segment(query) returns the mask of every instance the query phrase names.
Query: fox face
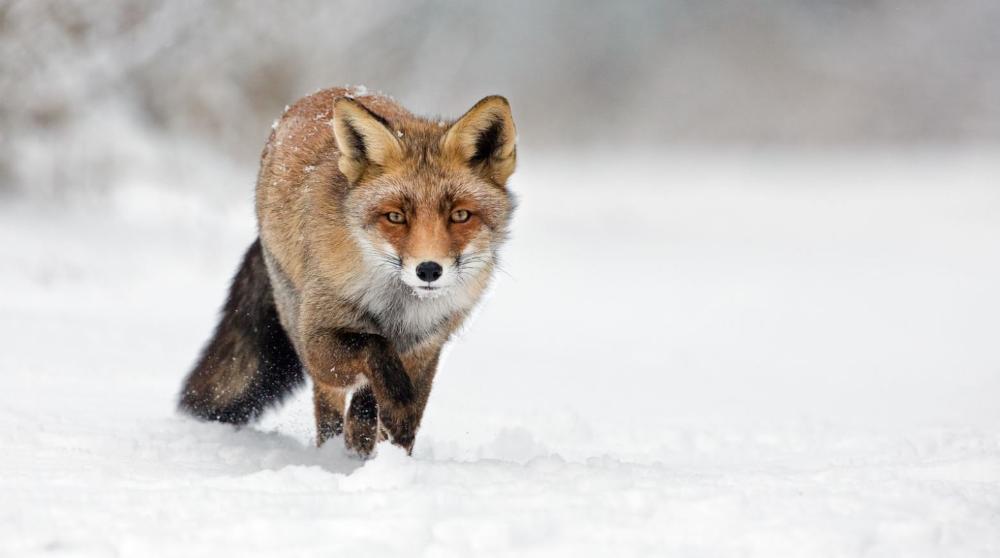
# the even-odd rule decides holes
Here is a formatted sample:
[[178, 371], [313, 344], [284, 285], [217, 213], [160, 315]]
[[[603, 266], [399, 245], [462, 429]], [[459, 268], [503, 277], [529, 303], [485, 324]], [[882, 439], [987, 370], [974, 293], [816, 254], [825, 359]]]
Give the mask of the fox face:
[[426, 181], [417, 176], [388, 179], [371, 189], [374, 199], [367, 212], [365, 225], [361, 230], [365, 232], [366, 244], [378, 250], [384, 261], [398, 274], [401, 281], [421, 297], [443, 294], [457, 283], [473, 279], [492, 265], [496, 248], [501, 242], [507, 219], [502, 197], [490, 187], [450, 179]]
[[350, 184], [345, 204], [351, 230], [376, 283], [399, 286], [422, 300], [450, 297], [464, 298], [465, 290], [481, 291], [495, 264], [498, 249], [506, 237], [514, 200], [504, 185], [514, 167], [516, 135], [507, 102], [502, 97], [487, 97], [449, 127], [418, 120], [389, 122], [349, 98], [336, 101], [333, 125], [340, 156], [338, 166]]

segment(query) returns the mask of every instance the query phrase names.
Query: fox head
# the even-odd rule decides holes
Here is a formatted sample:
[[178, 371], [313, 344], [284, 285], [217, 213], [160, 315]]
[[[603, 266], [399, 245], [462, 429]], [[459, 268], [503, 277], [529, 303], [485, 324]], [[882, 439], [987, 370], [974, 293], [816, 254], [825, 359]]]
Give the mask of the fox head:
[[514, 201], [505, 184], [514, 169], [516, 156], [516, 132], [507, 100], [499, 96], [485, 97], [451, 125], [409, 117], [389, 120], [347, 97], [336, 99], [332, 124], [339, 155], [338, 167], [349, 183], [344, 206], [355, 238], [371, 268], [369, 272], [392, 281], [398, 280], [420, 298], [436, 298], [462, 288], [484, 284], [495, 264], [498, 248], [505, 239]]

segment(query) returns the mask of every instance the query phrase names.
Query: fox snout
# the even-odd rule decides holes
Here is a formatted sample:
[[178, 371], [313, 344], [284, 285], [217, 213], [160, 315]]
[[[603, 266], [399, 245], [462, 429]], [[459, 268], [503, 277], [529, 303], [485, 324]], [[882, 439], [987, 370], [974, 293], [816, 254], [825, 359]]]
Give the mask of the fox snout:
[[413, 258], [409, 262], [405, 257], [401, 272], [401, 278], [404, 283], [413, 289], [417, 295], [425, 295], [440, 291], [452, 285], [456, 277], [455, 262], [454, 258]]

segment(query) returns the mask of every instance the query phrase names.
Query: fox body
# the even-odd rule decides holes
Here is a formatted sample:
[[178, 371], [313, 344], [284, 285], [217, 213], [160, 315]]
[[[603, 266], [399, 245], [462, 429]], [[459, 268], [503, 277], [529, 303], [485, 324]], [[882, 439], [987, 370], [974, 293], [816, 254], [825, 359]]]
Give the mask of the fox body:
[[336, 88], [318, 92], [292, 105], [275, 126], [263, 152], [255, 195], [259, 238], [251, 245], [232, 283], [219, 325], [181, 390], [180, 408], [200, 418], [244, 425], [281, 399], [309, 375], [313, 381], [317, 445], [340, 433], [349, 448], [367, 457], [381, 437], [411, 451], [444, 344], [462, 323], [489, 284], [514, 206], [505, 183], [516, 165], [515, 128], [507, 101], [499, 96], [486, 97], [455, 122], [433, 121], [417, 117], [382, 95], [352, 95], [352, 90]]

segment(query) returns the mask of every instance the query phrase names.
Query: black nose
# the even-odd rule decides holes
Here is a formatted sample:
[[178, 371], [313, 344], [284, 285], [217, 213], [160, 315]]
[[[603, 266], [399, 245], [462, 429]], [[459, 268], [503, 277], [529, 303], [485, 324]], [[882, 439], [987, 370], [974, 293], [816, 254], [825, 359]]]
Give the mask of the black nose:
[[436, 281], [442, 275], [443, 269], [437, 262], [431, 261], [426, 261], [419, 264], [416, 268], [416, 273], [419, 279], [423, 281], [430, 282]]

